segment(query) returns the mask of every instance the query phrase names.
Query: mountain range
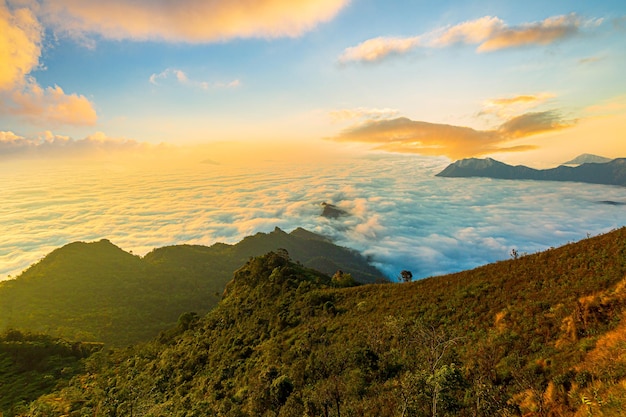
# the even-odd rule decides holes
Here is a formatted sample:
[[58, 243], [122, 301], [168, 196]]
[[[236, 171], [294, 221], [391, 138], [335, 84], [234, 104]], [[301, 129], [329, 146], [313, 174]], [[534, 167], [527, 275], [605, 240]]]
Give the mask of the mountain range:
[[598, 184], [626, 186], [626, 158], [620, 158], [602, 163], [585, 163], [573, 167], [562, 165], [555, 168], [539, 170], [520, 165], [512, 166], [495, 160], [491, 158], [480, 159], [476, 158], [469, 158], [454, 162], [435, 175], [439, 177], [484, 177], [497, 179], [524, 180], [567, 181], [571, 181]]
[[350, 274], [355, 281], [365, 283], [384, 278], [384, 274], [369, 264], [365, 258], [355, 251], [335, 245], [323, 236], [298, 228], [289, 233], [277, 228], [272, 233], [256, 233], [233, 245], [217, 243], [209, 247], [197, 245], [178, 245], [155, 249], [143, 257], [136, 256], [124, 251], [106, 239], [91, 243], [75, 242], [55, 250], [14, 279], [0, 283], [0, 330], [11, 328], [44, 333], [73, 340], [103, 342], [109, 346], [123, 346], [152, 338], [162, 330], [175, 325], [181, 314], [192, 311], [203, 315], [217, 304], [234, 271], [252, 257], [261, 255], [273, 250], [286, 251], [294, 261], [331, 275], [340, 270]]

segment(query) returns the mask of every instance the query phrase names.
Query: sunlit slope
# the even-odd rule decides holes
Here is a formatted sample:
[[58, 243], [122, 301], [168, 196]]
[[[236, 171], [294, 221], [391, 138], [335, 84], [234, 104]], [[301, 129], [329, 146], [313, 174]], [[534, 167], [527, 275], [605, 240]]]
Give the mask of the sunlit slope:
[[190, 316], [152, 342], [129, 350], [93, 357], [94, 371], [88, 379], [76, 379], [68, 388], [40, 400], [37, 405], [48, 410], [50, 416], [67, 414], [75, 409], [85, 413], [149, 415], [316, 416], [447, 416], [586, 416], [590, 415], [621, 416], [626, 405], [626, 356], [623, 349], [626, 338], [626, 228], [537, 254], [488, 265], [474, 270], [405, 284], [368, 285], [337, 289], [330, 278], [291, 262], [279, 253], [252, 259], [235, 273], [220, 304], [203, 318]]
[[0, 415], [12, 416], [27, 408], [28, 404], [40, 396], [52, 390], [61, 383], [67, 383], [74, 375], [84, 372], [84, 364], [81, 360], [102, 347], [96, 344], [88, 344], [77, 342], [71, 343], [67, 341], [45, 335], [31, 334], [25, 334], [16, 330], [12, 330], [0, 335]]
[[355, 278], [370, 282], [382, 275], [355, 252], [337, 246], [317, 235], [298, 229], [290, 234], [278, 229], [268, 234], [258, 234], [235, 245], [217, 244], [211, 247], [182, 245], [157, 249], [142, 258], [123, 251], [107, 240], [91, 243], [73, 243], [56, 250], [28, 269], [16, 279], [0, 283], [0, 330], [12, 327], [32, 331], [43, 332], [73, 340], [95, 341], [120, 346], [148, 339], [174, 324], [182, 313], [192, 311], [203, 314], [215, 306], [234, 271], [252, 256], [281, 248], [293, 253], [294, 258], [303, 263], [324, 264], [327, 272], [332, 274], [338, 269], [353, 273]]

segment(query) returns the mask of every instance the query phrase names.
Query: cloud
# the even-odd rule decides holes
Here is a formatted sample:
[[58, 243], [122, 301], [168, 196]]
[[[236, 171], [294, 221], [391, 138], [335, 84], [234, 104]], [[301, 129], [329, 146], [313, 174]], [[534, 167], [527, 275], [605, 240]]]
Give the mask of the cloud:
[[379, 61], [391, 55], [396, 55], [403, 54], [421, 45], [420, 36], [417, 37], [404, 38], [380, 37], [367, 40], [353, 47], [346, 48], [339, 59], [339, 63], [346, 63], [354, 61], [369, 62], [374, 62]]
[[547, 45], [557, 40], [575, 35], [578, 31], [582, 23], [580, 18], [574, 14], [559, 16], [548, 18], [540, 22], [524, 24], [516, 27], [504, 28], [496, 31], [482, 42], [477, 49], [479, 52], [492, 51], [500, 49], [524, 46], [529, 45]]
[[542, 93], [521, 95], [510, 97], [505, 97], [490, 99], [483, 103], [483, 107], [479, 115], [494, 115], [501, 119], [506, 120], [527, 111], [540, 105], [557, 96], [547, 92]]
[[23, 118], [35, 124], [54, 125], [64, 124], [77, 125], [94, 125], [97, 119], [96, 112], [91, 102], [85, 96], [74, 94], [67, 94], [58, 86], [42, 88], [33, 77], [29, 75], [32, 71], [38, 68], [43, 34], [43, 29], [32, 11], [26, 8], [20, 8], [10, 9], [4, 0], [0, 0], [0, 68], [0, 111]]
[[[271, 231], [277, 226], [287, 231], [302, 227], [329, 236], [337, 243], [360, 251], [393, 279], [406, 268], [417, 278], [457, 271], [508, 258], [512, 248], [530, 253], [584, 238], [587, 233], [596, 234], [624, 225], [624, 207], [596, 204], [603, 200], [623, 201], [625, 192], [619, 187], [548, 182], [437, 178], [433, 176], [448, 164], [446, 159], [394, 154], [371, 154], [362, 158], [348, 155], [318, 164], [304, 164], [293, 161], [277, 166], [187, 164], [184, 168], [159, 164], [149, 166], [125, 165], [118, 161], [86, 165], [30, 163], [6, 164], [4, 170], [2, 217], [3, 237], [0, 241], [0, 279], [7, 274], [14, 275], [55, 248], [76, 240], [94, 241], [105, 237], [125, 249], [143, 255], [155, 247], [182, 243], [210, 245], [216, 242], [234, 243], [251, 234]], [[333, 220], [320, 217], [322, 200], [348, 211], [352, 215]], [[197, 154], [195, 160], [200, 161], [211, 155]], [[5, 133], [5, 139], [16, 138]]]
[[208, 1], [202, 0], [183, 0], [172, 2], [141, 0], [130, 2], [122, 0], [114, 0], [103, 2], [96, 2], [88, 0], [42, 0], [43, 19], [58, 32], [80, 39], [90, 35], [98, 35], [108, 39], [157, 40], [172, 42], [200, 43], [221, 41], [229, 39], [257, 37], [272, 38], [288, 36], [294, 37], [312, 29], [320, 23], [328, 21], [335, 17], [338, 12], [347, 5], [348, 0], [243, 0], [239, 1], [219, 0]]
[[517, 152], [531, 150], [534, 146], [526, 145], [506, 146], [512, 140], [552, 130], [560, 129], [570, 126], [559, 118], [557, 113], [550, 112], [525, 114], [506, 122], [497, 130], [482, 131], [466, 127], [415, 121], [404, 117], [387, 120], [369, 121], [355, 127], [344, 130], [337, 136], [329, 139], [340, 142], [357, 142], [374, 144], [376, 149], [392, 152], [409, 153], [436, 156], [446, 156], [453, 159], [458, 159], [489, 154], [499, 152]]
[[602, 23], [602, 19], [584, 21], [574, 13], [567, 15], [550, 17], [538, 22], [524, 23], [517, 26], [508, 26], [504, 21], [497, 17], [487, 16], [465, 22], [452, 26], [440, 28], [424, 34], [408, 37], [379, 37], [367, 40], [353, 47], [346, 48], [339, 58], [339, 62], [343, 63], [354, 62], [375, 62], [380, 61], [392, 54], [405, 54], [417, 48], [438, 48], [447, 47], [459, 43], [464, 44], [477, 45], [476, 52], [487, 52], [510, 48], [515, 48], [533, 45], [546, 45], [561, 39], [569, 38], [579, 33], [581, 28], [598, 26]]
[[149, 82], [154, 85], [160, 85], [160, 82], [174, 77], [178, 83], [182, 85], [198, 88], [204, 90], [219, 88], [237, 88], [242, 85], [241, 81], [237, 79], [232, 80], [228, 82], [216, 82], [198, 81], [190, 79], [186, 73], [179, 69], [169, 68], [159, 73], [154, 73], [149, 78]]
[[70, 125], [83, 125], [87, 126], [96, 125], [97, 115], [92, 103], [84, 95], [67, 94], [58, 86], [50, 87], [43, 89], [32, 79], [24, 88], [15, 90], [4, 96], [8, 98], [4, 103], [0, 103], [0, 108], [9, 114], [22, 117], [34, 124], [46, 126], [55, 126], [63, 124]]
[[487, 101], [488, 105], [500, 107], [505, 107], [522, 104], [525, 105], [530, 105], [534, 106], [544, 102], [548, 99], [554, 97], [554, 95], [549, 93], [542, 93], [535, 95], [523, 95], [511, 97], [504, 98], [500, 98], [492, 99]]
[[582, 58], [578, 60], [578, 63], [582, 65], [592, 64], [598, 62], [599, 62], [605, 59], [605, 57], [599, 56], [592, 56], [588, 57]]
[[527, 113], [516, 117], [502, 124], [498, 130], [499, 133], [508, 138], [521, 138], [537, 134], [564, 129], [572, 126], [577, 122], [572, 120], [564, 120], [556, 111], [546, 111], [542, 112], [537, 112]]
[[43, 30], [37, 19], [29, 9], [21, 8], [11, 11], [7, 6], [5, 0], [0, 0], [0, 63], [0, 91], [7, 90], [12, 90], [23, 83], [25, 76], [38, 66], [41, 53], [41, 45]]
[[446, 155], [452, 158], [461, 158], [467, 155], [479, 155], [493, 151], [500, 140], [495, 132], [481, 132], [471, 128], [415, 121], [402, 117], [388, 120], [369, 121], [356, 127], [345, 130], [332, 140], [343, 142], [359, 142], [375, 144], [377, 149], [395, 152], [409, 152], [427, 155]]
[[431, 33], [429, 37], [431, 38], [430, 46], [441, 47], [448, 46], [456, 43], [479, 44], [493, 36], [500, 31], [506, 28], [506, 24], [500, 19], [496, 17], [486, 16], [478, 19], [461, 23], [451, 27], [443, 28]]
[[375, 108], [366, 108], [360, 107], [358, 108], [334, 110], [329, 112], [330, 117], [333, 122], [341, 122], [349, 120], [369, 119], [373, 120], [384, 119], [388, 119], [398, 115], [399, 111], [395, 109], [385, 108], [381, 109]]
[[56, 135], [49, 131], [45, 131], [37, 137], [29, 138], [23, 137], [9, 131], [0, 131], [0, 160], [7, 159], [41, 157], [50, 158], [83, 156], [91, 156], [99, 154], [107, 154], [115, 152], [143, 151], [154, 148], [155, 146], [129, 139], [108, 137], [103, 132], [97, 132], [82, 139], [76, 140], [66, 136]]

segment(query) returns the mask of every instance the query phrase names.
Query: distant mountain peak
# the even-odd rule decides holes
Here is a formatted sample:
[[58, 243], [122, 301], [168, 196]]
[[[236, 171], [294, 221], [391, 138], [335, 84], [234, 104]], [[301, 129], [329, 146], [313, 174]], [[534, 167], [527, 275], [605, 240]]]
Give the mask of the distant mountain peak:
[[571, 160], [564, 163], [563, 165], [580, 165], [586, 163], [606, 163], [612, 161], [612, 159], [592, 154], [584, 153]]
[[349, 214], [345, 211], [332, 204], [324, 202], [322, 202], [321, 205], [323, 209], [321, 216], [324, 217], [334, 219], [344, 216], [348, 215]]

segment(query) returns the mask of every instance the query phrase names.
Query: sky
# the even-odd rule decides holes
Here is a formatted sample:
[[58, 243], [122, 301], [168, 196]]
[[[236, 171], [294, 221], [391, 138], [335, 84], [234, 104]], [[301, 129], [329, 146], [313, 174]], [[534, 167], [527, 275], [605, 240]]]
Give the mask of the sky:
[[77, 0], [0, 0], [0, 160], [30, 157], [86, 157], [96, 152], [133, 152], [141, 154], [211, 144], [245, 144], [270, 154], [282, 149], [323, 149], [346, 152], [384, 151], [456, 159], [488, 156], [538, 167], [552, 166], [585, 152], [610, 157], [626, 156], [626, 76], [626, 4], [622, 0], [504, 1], [261, 0], [97, 1]]

